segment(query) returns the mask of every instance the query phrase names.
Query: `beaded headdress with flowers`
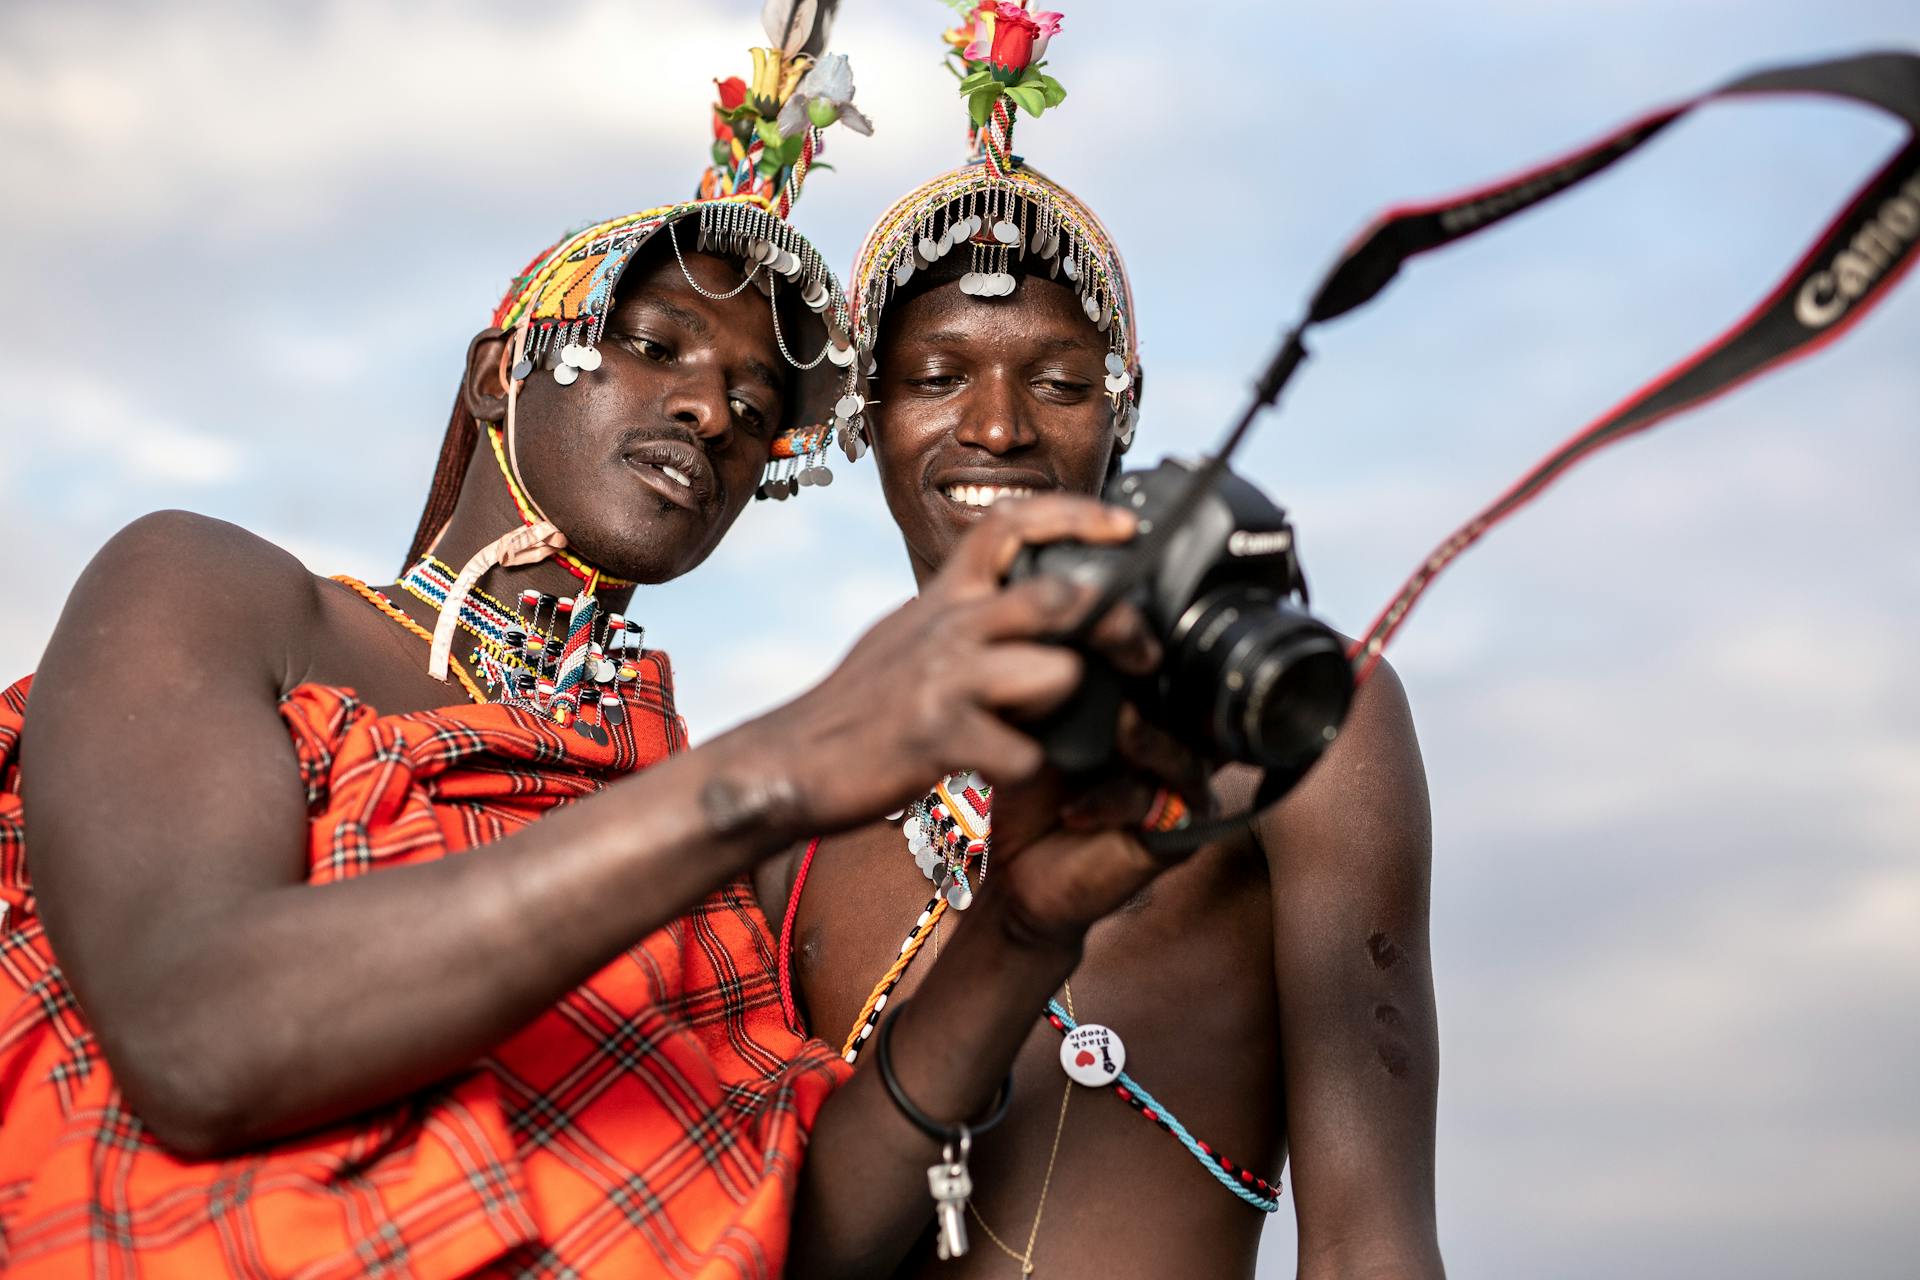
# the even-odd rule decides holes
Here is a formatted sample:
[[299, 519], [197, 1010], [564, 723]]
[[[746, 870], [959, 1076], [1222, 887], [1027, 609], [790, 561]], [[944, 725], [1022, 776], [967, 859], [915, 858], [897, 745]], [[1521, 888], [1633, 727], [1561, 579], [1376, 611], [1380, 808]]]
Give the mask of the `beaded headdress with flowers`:
[[[969, 162], [915, 187], [883, 213], [861, 245], [850, 280], [855, 344], [862, 369], [871, 375], [883, 315], [894, 292], [957, 252], [969, 255], [957, 286], [972, 297], [993, 298], [1011, 295], [1021, 274], [1043, 274], [1075, 290], [1090, 322], [1109, 338], [1106, 385], [1120, 451], [1130, 446], [1137, 423], [1141, 367], [1130, 282], [1112, 236], [1084, 202], [1013, 153], [1014, 124], [1021, 113], [1037, 117], [1064, 101], [1067, 92], [1045, 69], [1044, 54], [1064, 15], [1031, 10], [1027, 0], [947, 0], [963, 20], [944, 35], [969, 115]], [[841, 416], [839, 438], [848, 456], [857, 460], [868, 444], [862, 419]]]
[[[503, 367], [507, 405], [504, 425], [478, 424], [458, 403], [409, 561], [428, 555], [451, 515], [478, 431], [485, 430], [523, 522], [477, 553], [447, 586], [430, 657], [430, 673], [444, 681], [461, 608], [479, 579], [492, 567], [559, 558], [585, 585], [581, 602], [590, 602], [595, 585], [628, 586], [575, 556], [522, 477], [515, 448], [516, 404], [521, 387], [530, 376], [549, 376], [566, 387], [600, 368], [598, 345], [622, 274], [643, 247], [664, 230], [689, 284], [706, 293], [687, 269], [684, 252], [702, 252], [738, 260], [746, 274], [733, 293], [755, 286], [770, 302], [779, 351], [799, 373], [796, 401], [775, 441], [756, 497], [784, 498], [832, 479], [824, 460], [836, 417], [856, 407], [858, 380], [850, 310], [842, 288], [820, 252], [786, 220], [824, 146], [824, 131], [836, 121], [866, 135], [872, 126], [852, 102], [852, 75], [845, 56], [821, 53], [835, 6], [832, 0], [767, 0], [762, 16], [770, 44], [753, 50], [753, 79], [717, 81], [712, 159], [691, 199], [615, 217], [572, 232], [533, 258], [514, 279], [491, 319], [511, 340]], [[782, 328], [781, 293], [797, 294], [799, 324]]]

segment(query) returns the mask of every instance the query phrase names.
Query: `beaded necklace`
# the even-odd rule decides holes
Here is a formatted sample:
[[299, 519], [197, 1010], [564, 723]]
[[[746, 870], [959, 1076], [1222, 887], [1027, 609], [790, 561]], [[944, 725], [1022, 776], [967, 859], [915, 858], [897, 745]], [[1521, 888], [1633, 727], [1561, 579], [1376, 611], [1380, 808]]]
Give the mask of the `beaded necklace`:
[[[475, 701], [495, 701], [531, 709], [596, 740], [626, 719], [622, 690], [638, 678], [637, 658], [644, 640], [643, 628], [629, 627], [623, 616], [602, 611], [592, 593], [600, 580], [592, 577], [579, 599], [522, 591], [515, 608], [475, 588], [463, 593], [457, 615], [458, 626], [477, 641], [470, 657], [492, 693], [491, 699], [472, 690]], [[430, 554], [407, 570], [399, 586], [435, 609], [444, 607], [456, 580], [449, 565]], [[354, 589], [430, 642], [432, 637], [363, 584]], [[465, 684], [473, 684], [455, 662], [451, 666]]]
[[[537, 619], [528, 619], [497, 599], [475, 587], [463, 598], [459, 611], [459, 625], [472, 636], [499, 662], [506, 663], [518, 657], [523, 645], [530, 643], [544, 648], [548, 638], [537, 626]], [[444, 605], [456, 576], [452, 569], [433, 555], [429, 555], [407, 570], [399, 584], [402, 589], [437, 610]], [[510, 646], [508, 636], [519, 632], [519, 643]]]
[[[1194, 1137], [1181, 1122], [1123, 1069], [1112, 1083], [1113, 1092], [1144, 1118], [1171, 1135], [1218, 1181], [1250, 1205], [1269, 1213], [1277, 1211], [1280, 1188], [1214, 1150], [1209, 1144]], [[1049, 1001], [1047, 1022], [1064, 1035], [1071, 1034], [1079, 1024], [1057, 1001]]]
[[[991, 844], [991, 787], [974, 770], [948, 775], [921, 800], [890, 818], [900, 821], [908, 849], [921, 873], [935, 884], [935, 892], [916, 920], [891, 966], [871, 991], [841, 1049], [847, 1063], [855, 1063], [863, 1046], [873, 1035], [892, 992], [949, 909], [964, 910], [972, 903], [977, 885], [984, 883]], [[788, 916], [790, 922], [818, 840], [810, 846], [797, 877]]]
[[975, 875], [983, 884], [990, 850], [992, 788], [975, 771], [947, 775], [926, 797], [905, 811], [901, 829], [918, 868], [936, 885], [936, 893], [956, 910], [965, 910], [973, 900], [975, 885], [968, 873], [968, 862], [978, 859]]

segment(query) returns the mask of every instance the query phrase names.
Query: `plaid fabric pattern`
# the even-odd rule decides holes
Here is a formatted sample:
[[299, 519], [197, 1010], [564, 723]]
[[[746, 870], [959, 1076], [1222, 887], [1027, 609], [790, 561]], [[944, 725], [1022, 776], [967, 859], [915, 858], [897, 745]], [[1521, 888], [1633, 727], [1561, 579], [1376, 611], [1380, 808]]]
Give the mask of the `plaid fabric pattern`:
[[[228, 1160], [184, 1163], [163, 1151], [124, 1104], [44, 937], [27, 875], [17, 749], [30, 681], [0, 693], [0, 1056], [0, 1270], [15, 1278], [286, 1277], [308, 1280], [353, 1277], [777, 1277], [783, 1264], [795, 1180], [810, 1123], [844, 1070], [828, 1046], [796, 1037], [781, 1018], [772, 939], [744, 881], [728, 885], [686, 917], [642, 941], [466, 1073], [353, 1122]], [[664, 656], [648, 653], [627, 717], [604, 746], [538, 717], [494, 705], [381, 718], [343, 689], [301, 685], [281, 703], [310, 807], [310, 882], [320, 884], [456, 854], [504, 835], [685, 745]]]

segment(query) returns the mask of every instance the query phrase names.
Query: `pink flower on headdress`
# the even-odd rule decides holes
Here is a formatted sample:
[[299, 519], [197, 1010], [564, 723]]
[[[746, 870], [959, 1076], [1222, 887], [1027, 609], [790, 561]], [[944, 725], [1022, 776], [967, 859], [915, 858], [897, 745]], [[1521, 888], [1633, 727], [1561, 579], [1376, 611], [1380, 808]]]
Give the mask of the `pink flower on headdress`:
[[1002, 0], [993, 6], [982, 4], [974, 15], [974, 39], [963, 55], [970, 61], [985, 61], [997, 69], [1010, 72], [1021, 72], [1043, 56], [1052, 35], [1057, 34], [1063, 14], [1056, 12], [1029, 13], [1023, 4]]

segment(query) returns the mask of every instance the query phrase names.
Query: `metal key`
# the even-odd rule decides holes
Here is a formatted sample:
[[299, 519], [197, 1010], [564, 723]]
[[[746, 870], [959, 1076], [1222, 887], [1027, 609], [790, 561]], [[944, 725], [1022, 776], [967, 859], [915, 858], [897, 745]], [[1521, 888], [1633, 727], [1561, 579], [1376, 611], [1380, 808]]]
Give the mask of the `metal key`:
[[951, 1143], [943, 1147], [942, 1162], [928, 1168], [929, 1189], [935, 1203], [938, 1231], [938, 1257], [944, 1261], [964, 1255], [968, 1248], [963, 1207], [974, 1190], [967, 1164], [971, 1141], [970, 1133], [962, 1126], [958, 1152]]

